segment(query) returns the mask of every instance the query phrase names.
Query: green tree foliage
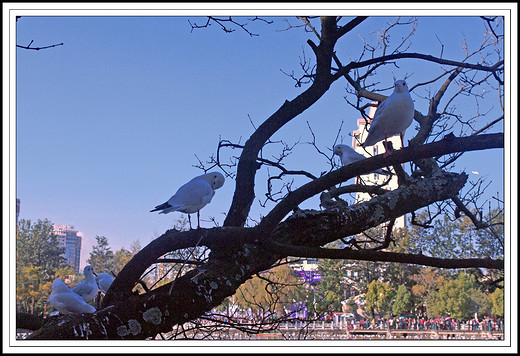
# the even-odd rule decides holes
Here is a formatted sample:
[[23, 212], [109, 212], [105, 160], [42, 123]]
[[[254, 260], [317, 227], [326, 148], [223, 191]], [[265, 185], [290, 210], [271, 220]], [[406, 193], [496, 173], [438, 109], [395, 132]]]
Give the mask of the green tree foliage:
[[104, 236], [96, 236], [97, 244], [93, 248], [87, 263], [91, 265], [96, 273], [106, 272], [115, 270], [116, 262], [115, 257], [113, 252], [109, 246], [108, 239]]
[[[403, 284], [410, 288], [412, 287], [413, 283], [411, 276], [418, 273], [420, 267], [412, 264], [365, 261], [357, 261], [349, 264], [349, 271], [357, 272], [358, 277], [354, 278], [350, 278], [352, 283], [355, 281], [355, 289], [365, 291], [371, 281], [375, 279], [386, 282], [393, 286], [397, 286]], [[394, 228], [392, 232], [390, 244], [386, 249], [391, 252], [400, 253], [417, 253], [421, 250], [414, 245], [416, 240], [412, 235], [414, 231], [406, 227], [402, 228]], [[369, 241], [383, 241], [388, 232], [386, 225], [381, 225], [374, 228], [370, 229], [359, 235], [358, 240], [363, 242], [363, 248], [376, 247], [375, 243]]]
[[[356, 273], [358, 277], [356, 279], [356, 286], [358, 291], [366, 291], [369, 283], [373, 280], [386, 279], [390, 275], [385, 272], [388, 268], [388, 263], [377, 261], [355, 261], [348, 266], [349, 270]], [[377, 245], [369, 241], [376, 240], [383, 239], [383, 237], [386, 233], [386, 229], [384, 225], [379, 225], [379, 226], [369, 229], [358, 235], [355, 239], [360, 241], [358, 244], [364, 248], [373, 248]], [[336, 247], [342, 247], [341, 245]]]
[[29, 220], [21, 219], [17, 224], [16, 247], [16, 290], [17, 310], [32, 313], [40, 313], [44, 311], [45, 307], [45, 301], [50, 296], [52, 282], [58, 273], [63, 278], [73, 274], [71, 268], [67, 266], [65, 258], [61, 256], [64, 252], [64, 248], [58, 247], [58, 241], [53, 229], [53, 224], [47, 219], [39, 220], [35, 225]]
[[122, 247], [121, 249], [115, 252], [114, 257], [114, 270], [108, 272], [106, 272], [110, 274], [113, 272], [116, 276], [126, 264], [133, 257], [134, 253], [131, 252]]
[[343, 260], [324, 259], [320, 259], [318, 265], [318, 270], [321, 275], [321, 281], [317, 284], [313, 298], [313, 304], [315, 300], [316, 309], [318, 313], [329, 311], [327, 312], [342, 311], [342, 306], [341, 302], [345, 299], [344, 290], [344, 285], [345, 263]]
[[492, 293], [491, 293], [489, 297], [491, 305], [491, 313], [497, 316], [502, 317], [504, 316], [504, 291], [502, 288], [498, 288]]
[[389, 284], [373, 280], [368, 286], [366, 296], [366, 308], [368, 308], [374, 317], [376, 309], [378, 313], [382, 313], [389, 312], [391, 309], [392, 304], [391, 304], [394, 294], [393, 290]]
[[346, 305], [347, 306], [343, 310], [349, 313], [356, 314], [358, 309], [358, 306], [354, 300], [350, 300]]
[[[398, 263], [385, 263], [385, 268], [382, 269], [381, 278], [393, 286], [404, 285], [409, 288], [411, 288], [413, 284], [412, 275], [418, 273], [420, 267], [417, 265]], [[392, 233], [393, 241], [388, 248], [389, 252], [404, 253], [418, 253], [418, 249], [414, 244], [414, 240], [409, 229], [405, 227], [395, 229]]]
[[46, 219], [40, 220], [34, 225], [30, 220], [23, 219], [18, 222], [17, 229], [16, 258], [18, 268], [31, 265], [40, 267], [43, 279], [49, 280], [52, 278], [56, 270], [64, 265], [66, 261], [62, 255], [66, 249], [58, 247], [58, 241], [53, 229], [53, 223]]
[[456, 279], [449, 280], [444, 283], [437, 292], [431, 293], [428, 299], [428, 305], [430, 313], [429, 317], [442, 316], [450, 316], [456, 319], [460, 319], [471, 318], [475, 312], [480, 312], [485, 313], [488, 311], [487, 298], [479, 289], [474, 276], [461, 272]]
[[130, 247], [130, 250], [128, 250], [123, 247], [119, 250], [115, 252], [114, 257], [114, 271], [109, 271], [117, 275], [122, 269], [141, 248], [139, 240], [135, 240], [137, 241], [133, 241]]
[[405, 313], [410, 312], [412, 305], [412, 294], [405, 285], [400, 285], [395, 296], [395, 300], [392, 305], [392, 311], [395, 316], [402, 315]]
[[[433, 227], [428, 229], [413, 226], [411, 232], [411, 242], [416, 246], [420, 246], [421, 251], [426, 255], [436, 256], [442, 258], [467, 258], [474, 257], [503, 258], [504, 248], [503, 213], [497, 210], [491, 210], [481, 219], [494, 225], [489, 229], [476, 229], [474, 224], [469, 217], [461, 213], [460, 217], [455, 218], [449, 214], [445, 214], [433, 221]], [[427, 213], [425, 211], [417, 215], [417, 220], [422, 221], [427, 220]], [[472, 211], [476, 216], [480, 216], [480, 212]]]
[[493, 232], [495, 233], [490, 233], [489, 230], [479, 230], [476, 232], [480, 240], [480, 244], [483, 250], [482, 254], [491, 258], [495, 257], [499, 258], [504, 256], [504, 214], [503, 210], [497, 209], [493, 209], [487, 214], [485, 218], [493, 224]]

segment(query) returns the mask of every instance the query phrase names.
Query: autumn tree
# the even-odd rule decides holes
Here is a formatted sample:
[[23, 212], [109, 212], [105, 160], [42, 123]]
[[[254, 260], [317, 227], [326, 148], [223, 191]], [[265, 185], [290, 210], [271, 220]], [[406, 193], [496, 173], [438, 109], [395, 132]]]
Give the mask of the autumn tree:
[[44, 286], [45, 281], [42, 279], [41, 267], [36, 267], [32, 265], [30, 265], [22, 268], [17, 275], [17, 284], [16, 293], [20, 310], [25, 306], [25, 312], [35, 313], [36, 303], [42, 301], [48, 291]]
[[489, 308], [487, 297], [478, 287], [474, 277], [469, 274], [461, 272], [456, 279], [446, 281], [437, 291], [430, 295], [428, 302], [430, 317], [434, 317], [441, 316], [445, 317], [450, 316], [456, 319], [462, 319], [471, 318], [476, 312], [487, 313]]
[[438, 290], [445, 280], [443, 276], [439, 274], [437, 270], [433, 268], [424, 268], [419, 271], [419, 273], [412, 276], [412, 280], [414, 281], [414, 285], [412, 287], [412, 294], [416, 299], [418, 305], [422, 307], [426, 315], [431, 315], [428, 309], [428, 305], [427, 301], [430, 296], [431, 295]]
[[17, 223], [16, 246], [16, 288], [17, 310], [33, 313], [42, 312], [45, 307], [45, 301], [50, 293], [50, 285], [56, 274], [64, 269], [69, 275], [73, 274], [71, 269], [66, 267], [66, 260], [62, 255], [66, 250], [58, 246], [58, 241], [53, 229], [53, 225], [48, 219], [38, 220], [35, 224], [30, 220], [22, 219]]
[[272, 315], [284, 315], [291, 306], [295, 297], [298, 293], [298, 288], [302, 288], [304, 283], [296, 277], [292, 269], [286, 265], [282, 265], [261, 273], [244, 283], [238, 290], [235, 296], [236, 302], [241, 308], [246, 309], [251, 308], [254, 315], [261, 315], [265, 314]]
[[[504, 79], [502, 18], [479, 19], [486, 33], [478, 47], [467, 45], [465, 54], [452, 58], [444, 52], [422, 52], [414, 47], [412, 38], [419, 19], [356, 17], [300, 17], [287, 22], [291, 31], [306, 30], [312, 38], [307, 41], [309, 53], [302, 57], [300, 71], [287, 74], [301, 91], [295, 98], [280, 98], [280, 104], [244, 141], [236, 142], [221, 138], [214, 156], [199, 162], [203, 172], [218, 169], [236, 186], [222, 226], [183, 231], [172, 229], [166, 231], [138, 252], [122, 269], [104, 298], [102, 309], [92, 314], [63, 316], [48, 322], [28, 338], [35, 339], [101, 339], [142, 339], [159, 337], [182, 325], [192, 323], [219, 305], [255, 275], [271, 269], [287, 256], [412, 264], [444, 268], [480, 268], [504, 270], [503, 256], [441, 256], [410, 252], [392, 252], [387, 249], [394, 239], [389, 227], [396, 218], [429, 208], [434, 214], [438, 211], [456, 216], [467, 215], [477, 230], [493, 230], [493, 223], [474, 215], [472, 209], [481, 196], [467, 195], [468, 175], [453, 167], [459, 157], [467, 152], [504, 148], [503, 132], [487, 133], [503, 123], [503, 112], [492, 118], [479, 114], [481, 98], [494, 95], [497, 109], [503, 107]], [[328, 94], [332, 84], [341, 83], [346, 87], [346, 105], [352, 105], [364, 119], [369, 107], [385, 100], [392, 83], [382, 83], [378, 76], [405, 62], [421, 63], [423, 76], [409, 87], [416, 99], [414, 123], [409, 130], [412, 137], [403, 148], [386, 155], [381, 154], [341, 167], [334, 163], [331, 148], [335, 142], [327, 143], [328, 150], [312, 140], [316, 160], [327, 161], [328, 167], [312, 168], [313, 157], [308, 157], [309, 166], [293, 167], [288, 160], [294, 147], [279, 139], [281, 130], [289, 123], [300, 126], [302, 131], [310, 128], [298, 116]], [[167, 253], [203, 247], [205, 256], [189, 268], [178, 268], [173, 278], [140, 293], [132, 292], [145, 272]], [[392, 190], [384, 186], [348, 185], [341, 183], [383, 167], [392, 167], [399, 178], [399, 187]], [[222, 25], [248, 31], [246, 19], [210, 17], [207, 22]], [[383, 224], [386, 233], [372, 237], [370, 246], [359, 243], [359, 233]], [[347, 205], [342, 195], [355, 191], [370, 192], [371, 200]], [[251, 216], [251, 208], [260, 196], [266, 211], [259, 220]], [[339, 50], [361, 38], [365, 47], [357, 54]], [[468, 97], [474, 100], [467, 112], [456, 110], [457, 106]], [[321, 194], [322, 201], [304, 209], [299, 208]], [[392, 33], [405, 28], [408, 32], [395, 42]], [[79, 324], [89, 326], [88, 333], [75, 333]], [[184, 260], [170, 262], [185, 267], [190, 261], [189, 253]], [[327, 246], [333, 241], [343, 241], [340, 248]], [[266, 154], [274, 147], [279, 147], [279, 155]], [[373, 39], [368, 33], [382, 26]], [[261, 177], [265, 177], [265, 184], [258, 184]]]

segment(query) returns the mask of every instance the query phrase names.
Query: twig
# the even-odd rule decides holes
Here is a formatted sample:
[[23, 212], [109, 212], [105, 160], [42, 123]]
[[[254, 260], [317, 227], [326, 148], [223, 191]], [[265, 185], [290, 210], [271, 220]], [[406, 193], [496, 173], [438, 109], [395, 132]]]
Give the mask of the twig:
[[34, 41], [35, 40], [31, 40], [31, 41], [27, 46], [17, 45], [15, 45], [19, 48], [21, 48], [29, 50], [34, 50], [38, 51], [39, 50], [51, 48], [63, 45], [63, 43], [55, 44], [47, 46], [39, 47], [31, 47], [31, 45]]

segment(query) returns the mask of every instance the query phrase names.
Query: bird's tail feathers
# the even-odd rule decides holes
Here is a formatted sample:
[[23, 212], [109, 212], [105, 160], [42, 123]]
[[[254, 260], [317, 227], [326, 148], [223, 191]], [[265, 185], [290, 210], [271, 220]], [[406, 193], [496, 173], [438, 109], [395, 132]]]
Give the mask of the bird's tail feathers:
[[149, 211], [151, 212], [157, 211], [159, 210], [163, 210], [171, 207], [171, 205], [167, 202], [164, 203], [157, 206], [152, 210]]

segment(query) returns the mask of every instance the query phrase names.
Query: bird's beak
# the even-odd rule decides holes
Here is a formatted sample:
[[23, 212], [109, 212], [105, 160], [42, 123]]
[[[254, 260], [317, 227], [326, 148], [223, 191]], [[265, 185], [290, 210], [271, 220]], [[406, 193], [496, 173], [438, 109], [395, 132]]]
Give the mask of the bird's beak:
[[98, 275], [93, 271], [93, 273], [96, 277]]

